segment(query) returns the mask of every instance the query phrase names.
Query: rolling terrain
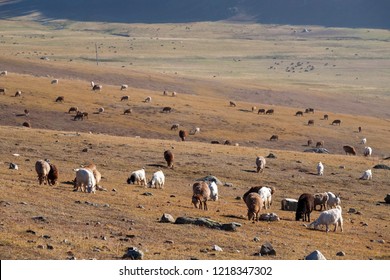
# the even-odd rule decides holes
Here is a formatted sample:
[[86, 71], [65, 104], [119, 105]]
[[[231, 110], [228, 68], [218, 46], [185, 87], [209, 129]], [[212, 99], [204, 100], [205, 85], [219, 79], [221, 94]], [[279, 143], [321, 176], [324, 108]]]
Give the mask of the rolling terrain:
[[[390, 259], [388, 207], [383, 200], [389, 191], [389, 170], [373, 169], [373, 181], [358, 180], [363, 171], [379, 163], [389, 165], [390, 137], [389, 121], [390, 89], [388, 83], [390, 52], [387, 46], [390, 38], [388, 30], [328, 28], [312, 26], [304, 33], [301, 26], [293, 26], [203, 22], [187, 24], [114, 24], [50, 21], [43, 24], [26, 20], [1, 20], [0, 31], [0, 71], [8, 70], [7, 75], [0, 76], [0, 88], [6, 88], [6, 93], [0, 96], [0, 146], [2, 153], [0, 168], [0, 259], [120, 259], [128, 247], [135, 246], [145, 252], [145, 259], [300, 259], [318, 249], [329, 259]], [[303, 191], [312, 193], [330, 191], [341, 195], [344, 221], [344, 233], [314, 231], [295, 221], [295, 213], [279, 210], [282, 198], [298, 198]], [[246, 205], [240, 198], [250, 187], [259, 185], [275, 186], [276, 190], [271, 211], [279, 215], [281, 221], [251, 223], [246, 218]], [[192, 185], [195, 180], [211, 173], [229, 186], [219, 186], [220, 200], [209, 202], [209, 211], [195, 209], [191, 203]], [[94, 161], [103, 176], [101, 184], [105, 190], [92, 195], [73, 191], [74, 167]], [[197, 226], [158, 223], [164, 212], [176, 217], [206, 217], [222, 223], [236, 222], [241, 224], [234, 233]], [[167, 178], [164, 189], [149, 189], [125, 183], [130, 173], [144, 166], [149, 179], [156, 170], [162, 169]], [[35, 160], [49, 158], [60, 170], [59, 183], [53, 187], [38, 184], [34, 168]], [[200, 127], [201, 132], [181, 142], [177, 131], [170, 130], [172, 123], [179, 123], [182, 130]], [[308, 139], [323, 141], [330, 154], [306, 153]], [[264, 174], [255, 173], [255, 157], [275, 153], [276, 159], [268, 159]], [[254, 256], [265, 241], [271, 242], [277, 252], [276, 256]], [[76, 121], [68, 111], [73, 105], [89, 113], [88, 119]], [[175, 169], [168, 169], [163, 158], [165, 149], [174, 149]], [[346, 156], [341, 148], [345, 144], [355, 146], [358, 156]], [[373, 149], [373, 157], [363, 157], [363, 137]], [[325, 166], [325, 176], [317, 176], [315, 167], [320, 160]], [[315, 112], [298, 117], [294, 114], [309, 107], [315, 108]], [[104, 85], [100, 92], [91, 91], [90, 81]], [[259, 108], [276, 110], [273, 115], [256, 114]], [[234, 145], [217, 145], [210, 142], [228, 140]], [[211, 250], [214, 243], [224, 249], [221, 253]], [[18, 170], [7, 169], [11, 161], [19, 166]], [[268, 141], [273, 134], [279, 135], [279, 142]], [[335, 118], [342, 121], [340, 126], [330, 125]], [[165, 106], [173, 107], [171, 113], [161, 112]], [[21, 126], [24, 121], [31, 122], [31, 129]], [[128, 90], [120, 90], [120, 84], [129, 84]], [[58, 96], [64, 96], [64, 102], [54, 102]], [[335, 256], [338, 251], [346, 252], [344, 257]], [[313, 211], [312, 220], [319, 216], [319, 211]], [[133, 111], [128, 115], [122, 114], [128, 107]], [[21, 97], [14, 97], [16, 90], [22, 91]], [[153, 99], [150, 103], [143, 102], [148, 95]], [[130, 100], [120, 101], [123, 95], [128, 95]], [[307, 125], [309, 119], [314, 119], [314, 126]], [[360, 213], [347, 213], [353, 207]], [[59, 84], [51, 84], [52, 79], [59, 79]], [[236, 102], [236, 107], [229, 106], [230, 101]], [[99, 107], [104, 107], [104, 113], [98, 113]], [[177, 91], [176, 98], [169, 94]]]

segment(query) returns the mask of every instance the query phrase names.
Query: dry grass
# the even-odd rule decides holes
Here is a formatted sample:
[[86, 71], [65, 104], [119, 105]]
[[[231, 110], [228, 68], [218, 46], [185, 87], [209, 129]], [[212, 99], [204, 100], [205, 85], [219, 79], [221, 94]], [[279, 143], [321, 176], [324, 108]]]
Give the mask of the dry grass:
[[[54, 31], [54, 27], [12, 22], [1, 24], [3, 54], [0, 60], [10, 73], [5, 77], [0, 77], [0, 87], [7, 88], [6, 96], [0, 96], [0, 146], [2, 153], [0, 173], [1, 212], [0, 233], [0, 259], [65, 259], [73, 255], [79, 259], [116, 259], [121, 257], [128, 246], [136, 246], [145, 251], [146, 259], [259, 259], [254, 256], [263, 242], [270, 240], [278, 254], [270, 259], [300, 259], [317, 248], [329, 259], [338, 259], [336, 252], [344, 250], [347, 259], [390, 259], [388, 205], [381, 203], [389, 190], [387, 170], [374, 170], [374, 180], [366, 182], [358, 180], [362, 172], [378, 163], [389, 163], [381, 159], [389, 155], [390, 145], [388, 85], [384, 78], [388, 71], [389, 51], [377, 52], [385, 46], [387, 31], [354, 30], [348, 39], [340, 38], [353, 31], [317, 29], [304, 40], [297, 40], [300, 34], [292, 36], [292, 27], [224, 24], [194, 24], [188, 27], [179, 25], [108, 25], [72, 23], [61, 23], [63, 29]], [[301, 193], [329, 191], [341, 194], [345, 220], [344, 233], [307, 230], [301, 222], [294, 222], [294, 213], [278, 210], [283, 197], [297, 198]], [[281, 222], [252, 224], [245, 219], [246, 207], [243, 201], [235, 199], [253, 185], [273, 185], [277, 190], [272, 208], [281, 218]], [[220, 201], [209, 203], [209, 212], [198, 211], [191, 204], [191, 185], [195, 179], [212, 173], [224, 182], [232, 183], [233, 187], [220, 186]], [[108, 191], [90, 195], [72, 191], [73, 168], [93, 160], [103, 175], [102, 184]], [[332, 59], [342, 66], [335, 71], [321, 66], [314, 73], [298, 73], [292, 77], [278, 69], [271, 71], [267, 69], [282, 52], [284, 64], [308, 58], [317, 66], [330, 59], [325, 47], [334, 48]], [[226, 232], [188, 225], [161, 224], [157, 222], [164, 212], [179, 216], [206, 217], [222, 222], [238, 222], [243, 225], [235, 232]], [[153, 190], [125, 184], [129, 172], [146, 166], [148, 176], [161, 167], [167, 178], [165, 190]], [[60, 182], [56, 187], [39, 186], [34, 169], [35, 160], [48, 158], [60, 168]], [[331, 151], [330, 155], [303, 153], [308, 138], [325, 141], [325, 147]], [[190, 137], [186, 142], [179, 142], [178, 132], [169, 129], [177, 121], [187, 130], [199, 125], [201, 133]], [[277, 159], [269, 159], [264, 174], [254, 174], [256, 155], [267, 155], [271, 152], [277, 155]], [[166, 169], [162, 151], [172, 147], [176, 157], [175, 170]], [[75, 121], [68, 110], [73, 105], [90, 113], [89, 120]], [[101, 48], [102, 63], [98, 68], [92, 65], [95, 41], [104, 42]], [[374, 157], [364, 159], [359, 141], [364, 136], [374, 151]], [[342, 155], [343, 144], [356, 145], [359, 155], [355, 157]], [[275, 115], [259, 115], [250, 111], [254, 105], [258, 108], [275, 108]], [[314, 115], [294, 116], [295, 112], [309, 106], [317, 109]], [[89, 86], [90, 80], [103, 83], [103, 92], [93, 93]], [[314, 175], [318, 160], [325, 164], [325, 175], [321, 177]], [[211, 145], [210, 140], [228, 140], [240, 146]], [[178, 97], [162, 96], [163, 89], [178, 91]], [[169, 114], [160, 113], [163, 106], [171, 106], [174, 111]], [[8, 162], [18, 163], [20, 170], [8, 170]], [[348, 208], [357, 208], [363, 215], [347, 214]], [[209, 249], [217, 242], [224, 252], [214, 252]], [[335, 118], [343, 120], [341, 127], [329, 125]], [[119, 86], [122, 82], [130, 85], [128, 91], [120, 91]], [[267, 141], [272, 134], [279, 134], [279, 142]], [[20, 127], [25, 120], [32, 122], [32, 129]], [[65, 97], [65, 103], [56, 103], [55, 98], [60, 95]], [[51, 78], [60, 78], [59, 85], [50, 85]], [[125, 108], [133, 108], [132, 115], [122, 115]], [[44, 216], [48, 221], [33, 221], [34, 216]], [[106, 108], [103, 114], [93, 114], [100, 106]], [[316, 120], [313, 127], [306, 126], [308, 118]], [[229, 107], [229, 100], [237, 100], [238, 107]], [[129, 101], [120, 102], [121, 95], [130, 95]], [[22, 90], [22, 97], [12, 97], [17, 89]], [[152, 103], [142, 103], [146, 96], [152, 96]], [[29, 117], [21, 116], [25, 108], [30, 111]], [[321, 120], [325, 112], [331, 117], [328, 121]], [[40, 60], [39, 56], [49, 56], [51, 61]], [[361, 111], [368, 103], [374, 108]], [[154, 196], [143, 196], [145, 191], [152, 192]], [[357, 133], [358, 126], [363, 126], [363, 133]]]

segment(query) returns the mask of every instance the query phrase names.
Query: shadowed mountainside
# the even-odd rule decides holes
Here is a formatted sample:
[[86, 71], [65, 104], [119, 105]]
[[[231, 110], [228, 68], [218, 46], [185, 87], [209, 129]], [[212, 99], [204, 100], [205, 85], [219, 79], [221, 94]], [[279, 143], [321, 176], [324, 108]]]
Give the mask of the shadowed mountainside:
[[330, 27], [375, 28], [381, 28], [386, 29], [390, 28], [390, 21], [386, 12], [390, 10], [390, 2], [383, 0], [346, 0], [342, 1], [334, 0], [276, 0], [270, 1], [264, 0], [260, 1], [256, 0], [188, 0], [184, 1], [172, 0], [161, 1], [151, 0], [117, 0], [105, 1], [101, 0], [67, 1], [53, 0], [49, 1], [31, 0], [0, 0], [0, 18], [9, 18], [37, 13], [44, 19], [66, 19], [78, 21], [99, 21], [133, 23], [137, 22], [152, 23], [168, 23], [227, 20], [244, 21], [254, 21], [265, 24], [321, 25]]

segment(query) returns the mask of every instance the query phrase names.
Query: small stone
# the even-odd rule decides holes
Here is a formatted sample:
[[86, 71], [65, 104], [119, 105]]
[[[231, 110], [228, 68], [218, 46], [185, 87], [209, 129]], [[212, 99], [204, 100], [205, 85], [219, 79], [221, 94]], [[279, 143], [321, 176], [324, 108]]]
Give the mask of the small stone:
[[112, 188], [112, 192], [116, 192], [118, 191], [114, 188], [113, 190]]
[[88, 152], [89, 149], [88, 148], [84, 148], [82, 151], [83, 152]]
[[44, 245], [38, 245], [37, 248], [40, 249], [44, 249], [45, 248]]
[[273, 247], [271, 243], [267, 242], [265, 243], [261, 246], [261, 247], [259, 255], [261, 256], [266, 255], [276, 255], [276, 252]]
[[45, 239], [50, 239], [52, 237], [48, 235], [46, 235], [41, 236]]
[[339, 252], [337, 252], [336, 255], [339, 256], [345, 256], [346, 255], [345, 252], [341, 251]]
[[35, 231], [28, 229], [30, 230], [26, 230], [27, 233], [30, 233], [34, 235], [37, 233]]
[[200, 252], [203, 253], [208, 253], [208, 249], [201, 249]]
[[144, 255], [144, 253], [136, 247], [130, 247], [126, 250], [128, 251], [122, 256], [122, 259], [141, 260], [142, 260]]
[[174, 241], [172, 240], [167, 240], [163, 243], [172, 244], [174, 244]]
[[146, 208], [142, 205], [138, 205], [137, 208], [141, 209], [145, 209]]
[[316, 250], [317, 251], [314, 251], [305, 257], [305, 260], [326, 260], [326, 259], [322, 253], [320, 251]]
[[174, 223], [175, 221], [175, 220], [172, 216], [172, 215], [165, 213], [164, 213], [160, 219], [160, 222], [163, 223]]
[[348, 213], [357, 213], [357, 210], [353, 208], [349, 208]]
[[241, 200], [243, 198], [241, 196], [237, 196], [235, 199], [237, 200]]
[[220, 252], [224, 251], [223, 250], [223, 249], [217, 245], [213, 245], [212, 250]]
[[381, 244], [385, 244], [385, 240], [381, 239], [383, 240], [378, 240], [377, 242]]
[[146, 192], [141, 195], [148, 196], [153, 196], [153, 194], [149, 192]]
[[48, 244], [47, 247], [48, 250], [53, 250], [54, 248], [52, 245]]
[[255, 242], [259, 242], [260, 240], [260, 238], [258, 237], [254, 237], [253, 241]]

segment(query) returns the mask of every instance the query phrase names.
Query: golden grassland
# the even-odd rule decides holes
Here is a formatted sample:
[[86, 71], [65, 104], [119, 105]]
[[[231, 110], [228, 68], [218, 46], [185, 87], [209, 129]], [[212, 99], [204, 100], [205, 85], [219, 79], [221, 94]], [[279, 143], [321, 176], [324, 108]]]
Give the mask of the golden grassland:
[[[300, 259], [318, 248], [328, 259], [390, 259], [388, 206], [382, 200], [389, 191], [389, 171], [373, 169], [373, 181], [358, 180], [363, 171], [379, 163], [388, 164], [390, 145], [388, 80], [389, 68], [388, 31], [312, 28], [310, 32], [303, 34], [300, 27], [221, 23], [200, 23], [177, 25], [129, 25], [94, 23], [52, 22], [46, 25], [21, 21], [1, 21], [1, 39], [0, 70], [9, 70], [8, 75], [0, 77], [0, 86], [7, 89], [6, 95], [0, 97], [0, 147], [2, 152], [0, 174], [1, 211], [0, 232], [0, 259], [66, 259], [73, 256], [79, 259], [119, 259], [128, 247], [136, 246], [145, 252], [145, 259]], [[295, 222], [295, 213], [280, 210], [280, 202], [284, 197], [297, 198], [303, 192], [340, 192], [344, 213], [344, 233], [307, 230], [303, 222]], [[271, 210], [279, 215], [282, 221], [252, 223], [246, 220], [246, 205], [239, 199], [249, 187], [257, 185], [273, 186], [277, 189]], [[194, 180], [210, 174], [234, 186], [219, 186], [220, 200], [209, 203], [209, 211], [196, 210], [191, 203], [191, 186]], [[91, 161], [95, 162], [103, 176], [101, 184], [108, 191], [98, 191], [95, 195], [72, 191], [73, 169]], [[189, 225], [164, 224], [157, 222], [164, 212], [174, 216], [207, 217], [223, 223], [236, 222], [242, 224], [235, 233]], [[165, 189], [151, 189], [125, 184], [130, 172], [145, 166], [149, 179], [153, 172], [161, 168], [167, 177]], [[55, 187], [39, 186], [34, 168], [35, 160], [48, 158], [60, 169], [60, 181]], [[308, 139], [323, 140], [331, 154], [304, 153]], [[179, 123], [183, 129], [201, 128], [201, 133], [189, 136], [188, 141], [181, 142], [176, 131], [169, 130], [173, 123]], [[264, 174], [254, 173], [256, 156], [274, 153], [278, 158], [268, 159]], [[278, 254], [273, 257], [253, 256], [265, 241], [271, 242]], [[300, 61], [316, 66], [314, 71], [286, 72], [284, 67]], [[75, 122], [68, 110], [73, 105], [89, 113], [89, 119]], [[168, 169], [163, 159], [163, 151], [172, 148], [175, 155], [175, 169]], [[369, 159], [362, 156], [363, 146], [359, 140], [366, 136], [375, 153]], [[355, 145], [358, 156], [344, 156], [342, 149], [343, 144]], [[275, 115], [259, 115], [251, 110], [252, 106], [275, 110]], [[315, 113], [295, 118], [295, 112], [309, 106], [316, 108]], [[102, 92], [91, 92], [90, 80], [103, 84]], [[325, 164], [324, 177], [315, 175], [318, 160]], [[211, 140], [230, 141], [239, 146], [211, 145]], [[99, 48], [99, 66], [94, 65], [95, 41]], [[163, 96], [164, 89], [179, 92], [177, 97]], [[170, 114], [160, 112], [165, 105], [174, 108]], [[342, 119], [341, 127], [330, 125], [333, 119]], [[268, 141], [272, 134], [279, 134], [279, 142]], [[223, 248], [223, 252], [215, 252], [210, 249], [215, 244]], [[7, 169], [10, 162], [18, 164], [19, 170]], [[356, 208], [362, 215], [347, 213], [349, 208]], [[129, 90], [120, 91], [121, 83], [129, 84]], [[122, 115], [126, 108], [133, 109], [132, 115]], [[31, 129], [20, 126], [25, 121], [31, 122]], [[59, 85], [49, 84], [53, 78], [59, 78]], [[64, 96], [64, 103], [54, 102], [58, 96]], [[22, 97], [13, 97], [16, 90], [22, 90]], [[307, 126], [308, 119], [315, 119], [315, 126]], [[237, 101], [237, 107], [229, 107], [229, 100]], [[129, 95], [129, 101], [119, 101], [122, 95]], [[152, 103], [143, 103], [147, 95], [152, 97]], [[338, 251], [345, 251], [346, 257], [335, 256]], [[105, 107], [104, 113], [96, 114], [98, 107]], [[28, 117], [22, 115], [25, 108], [31, 112]], [[45, 221], [33, 220], [37, 216], [44, 216]], [[320, 212], [314, 211], [311, 219], [317, 218]], [[324, 114], [329, 114], [329, 120], [322, 120]], [[356, 132], [359, 126], [363, 127], [362, 133]]]

